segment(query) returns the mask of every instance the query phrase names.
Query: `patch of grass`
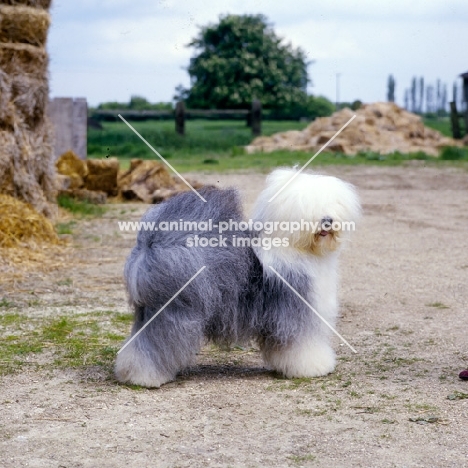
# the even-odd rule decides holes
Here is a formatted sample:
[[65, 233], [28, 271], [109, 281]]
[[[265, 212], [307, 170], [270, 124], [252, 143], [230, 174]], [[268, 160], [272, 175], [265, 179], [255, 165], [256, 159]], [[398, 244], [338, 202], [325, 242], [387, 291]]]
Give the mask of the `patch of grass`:
[[404, 405], [410, 410], [412, 411], [425, 412], [432, 411], [436, 411], [439, 409], [435, 406], [430, 404], [424, 403], [417, 404], [413, 403], [408, 403]]
[[467, 148], [459, 147], [444, 147], [441, 152], [440, 157], [441, 160], [452, 161], [457, 161], [468, 160], [468, 150]]
[[143, 391], [148, 390], [146, 389], [148, 388], [133, 384], [118, 384], [124, 387], [128, 388], [135, 391]]
[[451, 125], [449, 117], [440, 117], [438, 118], [425, 118], [423, 121], [425, 126], [431, 128], [440, 132], [445, 136], [452, 137], [452, 132]]
[[[251, 129], [247, 127], [244, 121], [191, 119], [186, 122], [186, 133], [183, 137], [175, 133], [173, 120], [137, 122], [132, 122], [132, 126], [164, 157], [173, 159], [177, 155], [183, 154], [188, 155], [198, 154], [206, 157], [207, 153], [224, 153], [228, 155], [232, 154], [232, 148], [238, 148], [249, 144], [252, 140]], [[113, 156], [131, 158], [154, 159], [156, 155], [122, 122], [103, 122], [103, 130], [90, 129], [88, 133], [88, 156], [102, 158], [109, 154]], [[304, 129], [308, 124], [307, 122], [287, 121], [264, 121], [262, 127], [263, 135], [270, 135], [279, 131]]]
[[57, 223], [55, 227], [56, 229], [57, 234], [61, 235], [62, 234], [73, 234], [73, 229], [76, 224], [76, 222], [75, 221], [71, 221], [69, 222], [61, 223]]
[[308, 462], [316, 460], [316, 456], [312, 455], [313, 454], [308, 454], [306, 455], [301, 455], [295, 456], [293, 455], [288, 457], [289, 461], [290, 460], [295, 464], [299, 465], [305, 462]]
[[134, 318], [133, 314], [129, 313], [121, 313], [117, 314], [111, 312], [111, 321], [116, 324], [122, 323], [125, 324], [130, 324], [132, 323]]
[[70, 278], [66, 278], [57, 282], [57, 285], [62, 286], [72, 286], [73, 284], [73, 280]]
[[8, 313], [0, 315], [0, 326], [6, 327], [13, 324], [19, 323], [22, 319], [22, 317], [17, 313]]
[[126, 314], [118, 314], [108, 311], [104, 312], [94, 312], [72, 316], [62, 316], [50, 318], [43, 318], [29, 317], [18, 314], [5, 314], [0, 317], [0, 375], [15, 372], [22, 368], [25, 364], [34, 365], [41, 353], [48, 351], [46, 358], [50, 366], [75, 368], [93, 366], [101, 366], [110, 372], [116, 353], [129, 331], [129, 321]]
[[432, 303], [426, 304], [426, 306], [431, 307], [437, 308], [440, 309], [447, 309], [450, 307], [440, 302], [434, 302]]
[[289, 388], [295, 389], [300, 387], [311, 383], [311, 378], [304, 377], [302, 378], [294, 378], [289, 380], [290, 383]]
[[15, 307], [15, 304], [11, 301], [7, 300], [6, 298], [2, 298], [0, 301], [0, 308], [4, 308], [7, 309]]
[[71, 213], [79, 217], [97, 217], [102, 216], [106, 212], [106, 208], [103, 206], [94, 204], [84, 201], [77, 200], [65, 195], [60, 195], [57, 200], [59, 206], [67, 210]]

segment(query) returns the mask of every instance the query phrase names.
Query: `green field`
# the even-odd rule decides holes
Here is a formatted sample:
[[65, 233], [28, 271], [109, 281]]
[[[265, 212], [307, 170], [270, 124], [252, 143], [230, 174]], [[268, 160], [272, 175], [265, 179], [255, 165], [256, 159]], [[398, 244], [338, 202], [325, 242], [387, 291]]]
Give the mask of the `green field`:
[[[189, 120], [186, 124], [186, 135], [182, 137], [174, 132], [174, 121], [163, 120], [159, 121], [131, 122], [135, 129], [165, 158], [178, 170], [183, 172], [196, 171], [217, 171], [251, 169], [268, 170], [272, 167], [283, 165], [304, 164], [312, 155], [308, 152], [276, 151], [272, 153], [257, 153], [250, 156], [244, 152], [243, 147], [251, 142], [252, 138], [250, 130], [243, 121], [223, 120], [219, 121], [201, 120]], [[119, 158], [123, 168], [127, 167], [131, 158], [154, 159], [158, 157], [122, 122], [103, 122], [103, 130], [90, 129], [88, 135], [88, 155], [92, 158], [103, 158], [107, 156], [115, 156]], [[414, 159], [433, 161], [434, 159], [422, 153], [412, 154], [404, 154], [398, 153], [382, 156], [376, 153], [366, 152], [351, 157], [341, 154], [323, 152], [319, 157], [320, 164], [372, 164], [393, 165]], [[287, 121], [263, 121], [262, 134], [267, 136], [281, 131], [292, 130], [301, 130], [307, 126], [307, 122]], [[447, 160], [468, 161], [468, 150], [451, 149], [446, 151], [440, 161]], [[450, 124], [447, 118], [443, 120], [429, 120], [425, 122], [427, 126], [437, 129], [446, 135], [450, 135]]]

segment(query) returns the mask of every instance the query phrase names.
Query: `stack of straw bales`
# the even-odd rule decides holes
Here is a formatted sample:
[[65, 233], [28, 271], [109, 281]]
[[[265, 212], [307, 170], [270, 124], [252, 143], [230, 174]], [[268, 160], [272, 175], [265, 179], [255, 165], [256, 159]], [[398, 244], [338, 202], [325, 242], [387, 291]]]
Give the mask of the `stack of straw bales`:
[[52, 0], [0, 0], [0, 192], [23, 200], [31, 204], [38, 212], [50, 217], [55, 214], [55, 167], [53, 163], [52, 140], [52, 128], [45, 114], [48, 98], [48, 58], [45, 47], [50, 20], [48, 10]]
[[[120, 171], [119, 162], [117, 158], [97, 160], [89, 159], [84, 161], [71, 151], [67, 151], [56, 162], [59, 184], [61, 185], [60, 194], [88, 201], [92, 203], [105, 203], [108, 195], [113, 196], [117, 195], [125, 200], [142, 201], [146, 203], [159, 203], [183, 191], [189, 190], [188, 186], [179, 178], [171, 175], [163, 164], [158, 161], [150, 160], [132, 159], [128, 170]], [[196, 189], [200, 189], [203, 185], [193, 180], [189, 183]]]
[[357, 117], [327, 146], [327, 151], [333, 151], [351, 155], [361, 152], [370, 151], [386, 154], [398, 151], [405, 153], [409, 153], [422, 151], [429, 155], [438, 156], [441, 149], [446, 146], [460, 146], [460, 142], [444, 136], [435, 130], [425, 127], [420, 117], [405, 110], [392, 103], [374, 103], [365, 105], [356, 111], [346, 108], [335, 113], [331, 116], [317, 119], [302, 131], [290, 131], [275, 134], [269, 137], [257, 137], [246, 149], [249, 154], [259, 151], [269, 152], [277, 150], [288, 150], [317, 151], [327, 142], [355, 115]]

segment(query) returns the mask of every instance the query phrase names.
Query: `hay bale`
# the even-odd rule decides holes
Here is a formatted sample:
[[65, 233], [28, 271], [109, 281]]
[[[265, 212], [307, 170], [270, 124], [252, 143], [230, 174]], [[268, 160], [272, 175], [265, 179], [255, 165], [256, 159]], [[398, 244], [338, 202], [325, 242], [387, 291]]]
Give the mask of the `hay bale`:
[[59, 240], [52, 224], [47, 218], [35, 211], [32, 206], [10, 196], [0, 194], [0, 248], [12, 248], [22, 246], [29, 243], [48, 243], [57, 244]]
[[42, 9], [25, 6], [20, 6], [0, 5], [0, 42], [29, 44], [41, 47], [45, 46], [48, 31], [50, 23], [50, 16], [48, 12]]
[[108, 159], [96, 160], [90, 159], [86, 161], [88, 172], [84, 180], [85, 188], [89, 190], [101, 191], [105, 192], [109, 195], [116, 195], [118, 191], [117, 180], [119, 169], [119, 162], [117, 158], [112, 158]]
[[84, 180], [88, 173], [88, 170], [86, 162], [80, 159], [74, 152], [70, 150], [59, 157], [55, 164], [58, 174], [64, 176], [68, 176], [70, 179], [70, 189], [78, 189], [84, 187]]
[[0, 44], [0, 126], [12, 129], [15, 122], [22, 122], [30, 128], [33, 128], [40, 124], [44, 117], [45, 110], [48, 100], [47, 54], [44, 50], [33, 46], [21, 44]]
[[38, 79], [30, 77], [26, 75], [9, 76], [0, 71], [1, 90], [3, 95], [0, 99], [0, 125], [9, 127], [13, 126], [14, 120], [20, 121], [31, 129], [33, 129], [43, 121], [46, 106], [48, 102], [48, 84], [46, 79]]
[[48, 57], [45, 49], [27, 44], [11, 43], [0, 43], [0, 68], [6, 75], [29, 75], [33, 77], [40, 78], [47, 80]]
[[6, 194], [21, 199], [30, 204], [40, 213], [52, 218], [57, 214], [56, 199], [56, 191], [55, 168], [52, 162], [53, 131], [48, 121], [45, 121], [33, 131], [16, 124], [13, 132], [0, 129], [0, 193]]
[[0, 4], [15, 6], [26, 6], [38, 8], [42, 8], [47, 10], [49, 9], [52, 2], [52, 0], [0, 0]]
[[[145, 161], [137, 159], [132, 159], [128, 170], [119, 175], [118, 182], [120, 194], [124, 199], [133, 200], [140, 200], [147, 203], [158, 203], [184, 191], [190, 190], [188, 186], [178, 177], [172, 177], [164, 165], [158, 161]], [[204, 185], [195, 181], [190, 180], [189, 182], [196, 190], [202, 188]]]
[[173, 179], [163, 164], [157, 161], [151, 160], [144, 161], [137, 159], [132, 159], [129, 170], [123, 173], [119, 179], [118, 184], [121, 195], [126, 199], [139, 199], [147, 203], [152, 203], [153, 199], [153, 193], [161, 189], [171, 189], [175, 186]]

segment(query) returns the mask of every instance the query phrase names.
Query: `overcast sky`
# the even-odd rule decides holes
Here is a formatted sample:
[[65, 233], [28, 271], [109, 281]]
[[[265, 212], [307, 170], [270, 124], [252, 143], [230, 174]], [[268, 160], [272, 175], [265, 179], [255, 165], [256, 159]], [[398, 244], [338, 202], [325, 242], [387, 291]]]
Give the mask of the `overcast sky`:
[[295, 46], [303, 48], [314, 62], [308, 69], [313, 83], [309, 92], [326, 96], [334, 101], [336, 97], [336, 74], [340, 73], [340, 101], [360, 99], [367, 102], [386, 100], [386, 81], [391, 72], [395, 77], [397, 102], [403, 104], [403, 94], [413, 75], [424, 76], [426, 83], [440, 79], [450, 87], [460, 73], [468, 71], [468, 2], [464, 0], [269, 0], [188, 0], [100, 0], [54, 0], [48, 48], [50, 54], [51, 88], [52, 96], [86, 97], [91, 106], [104, 101], [128, 101], [131, 95], [141, 95], [153, 102], [171, 101], [177, 84], [189, 85], [189, 76], [185, 69], [193, 52], [185, 46], [197, 33], [199, 26], [215, 22], [221, 14], [264, 14], [274, 26], [276, 33]]

